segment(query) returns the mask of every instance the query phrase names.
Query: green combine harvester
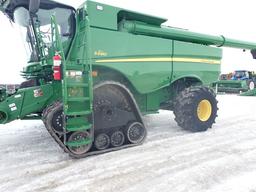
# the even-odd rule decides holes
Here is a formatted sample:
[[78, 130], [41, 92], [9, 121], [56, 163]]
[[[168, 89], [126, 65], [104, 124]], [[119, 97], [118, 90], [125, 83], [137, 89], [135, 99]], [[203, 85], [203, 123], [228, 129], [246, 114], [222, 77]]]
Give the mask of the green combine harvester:
[[69, 153], [72, 157], [79, 158], [125, 148], [142, 144], [146, 137], [147, 132], [141, 115], [157, 113], [159, 109], [169, 110], [174, 112], [176, 122], [180, 127], [194, 132], [207, 130], [214, 124], [218, 109], [214, 91], [209, 87], [212, 81], [216, 81], [219, 75], [222, 56], [221, 46], [231, 47], [251, 50], [255, 59], [256, 55], [256, 44], [252, 43], [225, 38], [224, 36], [214, 36], [168, 27], [161, 25], [168, 20], [91, 1], [87, 1], [76, 10], [73, 7], [49, 0], [0, 0], [0, 10], [13, 22], [19, 25], [24, 34], [25, 43], [30, 53], [28, 57], [28, 63], [21, 74], [26, 80], [14, 94], [8, 94], [3, 88], [0, 92], [0, 123], [5, 124], [17, 119], [41, 119], [44, 123], [47, 130], [65, 152]]

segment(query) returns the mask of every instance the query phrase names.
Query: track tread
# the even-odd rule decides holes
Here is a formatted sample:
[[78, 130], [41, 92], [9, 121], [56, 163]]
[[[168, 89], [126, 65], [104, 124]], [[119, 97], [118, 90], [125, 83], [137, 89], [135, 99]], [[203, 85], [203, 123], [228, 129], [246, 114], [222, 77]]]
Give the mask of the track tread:
[[[63, 150], [67, 153], [72, 157], [77, 158], [81, 158], [93, 155], [101, 154], [104, 153], [118, 150], [122, 149], [139, 145], [143, 143], [146, 137], [139, 143], [135, 144], [126, 144], [119, 147], [114, 147], [99, 151], [94, 151], [92, 150], [87, 153], [81, 155], [73, 154], [63, 142], [62, 138], [61, 140], [61, 135], [57, 133], [47, 125], [47, 121], [46, 121], [49, 116], [49, 114], [53, 112], [55, 108], [63, 104], [59, 100], [51, 105], [48, 106], [43, 112], [42, 119], [46, 127], [46, 128], [50, 134]], [[121, 104], [117, 105], [120, 109], [128, 111], [133, 111], [136, 115], [138, 123], [139, 121], [144, 127], [140, 113], [139, 109], [134, 99], [127, 88], [126, 88], [122, 85], [118, 83], [112, 82], [105, 82], [100, 85], [100, 86], [98, 84], [98, 89], [101, 86], [109, 86], [109, 91], [117, 95], [121, 100], [125, 101], [125, 105]], [[123, 89], [125, 90], [127, 95], [123, 95], [124, 91], [121, 90], [121, 88], [125, 88]], [[128, 99], [126, 98], [131, 97]], [[145, 130], [146, 132], [146, 127]]]

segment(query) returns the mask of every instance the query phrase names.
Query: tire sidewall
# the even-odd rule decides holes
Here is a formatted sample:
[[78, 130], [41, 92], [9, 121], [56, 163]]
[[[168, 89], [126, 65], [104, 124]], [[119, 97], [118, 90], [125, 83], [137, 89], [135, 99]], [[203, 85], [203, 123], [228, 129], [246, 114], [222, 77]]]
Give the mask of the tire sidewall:
[[[194, 96], [193, 101], [194, 99], [193, 105], [192, 103], [193, 109], [193, 114], [192, 112], [193, 121], [195, 121], [198, 126], [201, 127], [200, 129], [203, 127], [209, 127], [214, 121], [217, 114], [217, 102], [215, 96], [209, 91], [204, 91], [200, 93], [202, 94], [198, 94]], [[203, 100], [206, 100], [210, 102], [212, 109], [211, 114], [208, 120], [206, 121], [202, 121], [199, 119], [197, 111], [199, 103]], [[204, 128], [203, 130], [205, 130]]]
[[[175, 120], [179, 126], [186, 130], [188, 130], [192, 132], [198, 132], [205, 131], [209, 128], [211, 128], [214, 123], [217, 116], [217, 111], [218, 109], [217, 104], [216, 95], [213, 90], [207, 87], [203, 86], [193, 86], [195, 87], [190, 87], [181, 92], [180, 93], [176, 99], [174, 106], [174, 110]], [[210, 102], [212, 109], [212, 111], [208, 120], [206, 121], [201, 121], [198, 116], [198, 112], [197, 111], [199, 103], [204, 100], [206, 100]]]
[[255, 89], [255, 82], [250, 80], [249, 82], [248, 80], [248, 86], [249, 90], [251, 90]]

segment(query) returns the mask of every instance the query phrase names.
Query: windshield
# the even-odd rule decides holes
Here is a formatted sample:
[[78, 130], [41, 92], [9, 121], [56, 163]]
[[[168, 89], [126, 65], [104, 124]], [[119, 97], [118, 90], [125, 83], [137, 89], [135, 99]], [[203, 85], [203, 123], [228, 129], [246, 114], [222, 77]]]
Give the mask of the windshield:
[[30, 18], [28, 10], [22, 7], [20, 7], [16, 9], [14, 13], [14, 22], [18, 24], [20, 26], [20, 30], [23, 36], [26, 43], [25, 44], [26, 51], [28, 56], [29, 56], [29, 61], [38, 61], [38, 50], [36, 45], [36, 41], [34, 33], [30, 20]]
[[[22, 7], [17, 7], [14, 12], [14, 22], [20, 25], [21, 30], [25, 40], [27, 49], [29, 53], [29, 57], [28, 59], [30, 62], [35, 61], [39, 61], [41, 57], [48, 55], [52, 45], [51, 22], [51, 16], [54, 14], [56, 17], [57, 22], [63, 45], [64, 53], [66, 54], [70, 46], [75, 30], [75, 17], [72, 9], [63, 8], [41, 9], [37, 12], [36, 17], [32, 22], [29, 12], [26, 8]], [[39, 30], [36, 30], [37, 25], [39, 28]], [[36, 35], [35, 29], [38, 33]]]

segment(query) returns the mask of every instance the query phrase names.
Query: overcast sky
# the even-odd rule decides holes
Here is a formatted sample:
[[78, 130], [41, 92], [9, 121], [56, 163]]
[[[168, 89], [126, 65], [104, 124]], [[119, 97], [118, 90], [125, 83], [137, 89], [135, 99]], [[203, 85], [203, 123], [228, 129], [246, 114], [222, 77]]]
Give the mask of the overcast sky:
[[[166, 25], [183, 28], [193, 31], [216, 35], [222, 35], [231, 38], [256, 42], [256, 26], [255, 17], [256, 1], [254, 0], [238, 0], [234, 1], [228, 0], [177, 0], [107, 0], [97, 0], [100, 2], [117, 6], [169, 19]], [[16, 27], [11, 25], [4, 15], [0, 13], [0, 21], [1, 25], [0, 36], [0, 50], [1, 58], [0, 83], [18, 83], [24, 80], [19, 76], [22, 69], [26, 64], [26, 56], [19, 31]], [[256, 70], [256, 60], [253, 60], [249, 52], [243, 52], [242, 50], [230, 49], [224, 49], [222, 64], [222, 72], [229, 72], [238, 69]], [[85, 1], [79, 0], [62, 0], [61, 2], [74, 6], [76, 8]]]

